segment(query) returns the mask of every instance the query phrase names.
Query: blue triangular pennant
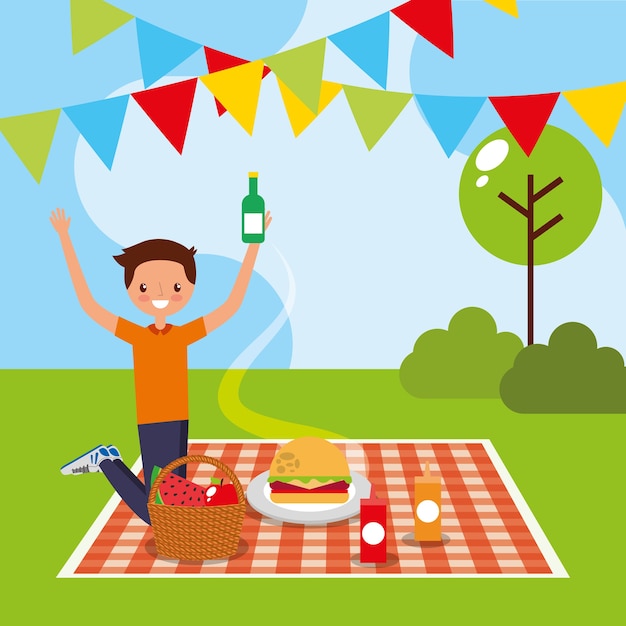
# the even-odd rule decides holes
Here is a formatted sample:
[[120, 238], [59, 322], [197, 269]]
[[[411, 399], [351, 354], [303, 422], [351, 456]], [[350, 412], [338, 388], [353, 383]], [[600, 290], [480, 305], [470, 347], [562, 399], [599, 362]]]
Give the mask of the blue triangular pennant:
[[389, 14], [388, 12], [353, 27], [328, 37], [329, 40], [383, 88], [386, 88], [388, 63], [389, 41]]
[[65, 107], [63, 110], [68, 117], [94, 151], [107, 167], [111, 169], [121, 132], [129, 97], [127, 94], [117, 97], [80, 105]]
[[415, 99], [421, 111], [447, 156], [452, 154], [473, 122], [485, 101], [486, 97], [464, 97], [430, 96], [416, 94]]
[[136, 19], [137, 36], [144, 86], [148, 87], [179, 65], [202, 47], [202, 45], [180, 37], [141, 20]]

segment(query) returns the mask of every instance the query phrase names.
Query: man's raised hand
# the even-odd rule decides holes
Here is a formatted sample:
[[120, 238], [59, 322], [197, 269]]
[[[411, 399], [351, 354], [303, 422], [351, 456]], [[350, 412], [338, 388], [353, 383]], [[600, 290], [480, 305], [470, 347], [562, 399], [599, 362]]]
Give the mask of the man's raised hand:
[[57, 208], [56, 211], [52, 211], [50, 218], [51, 223], [56, 232], [61, 235], [68, 232], [70, 224], [71, 219], [70, 217], [66, 217], [64, 209]]

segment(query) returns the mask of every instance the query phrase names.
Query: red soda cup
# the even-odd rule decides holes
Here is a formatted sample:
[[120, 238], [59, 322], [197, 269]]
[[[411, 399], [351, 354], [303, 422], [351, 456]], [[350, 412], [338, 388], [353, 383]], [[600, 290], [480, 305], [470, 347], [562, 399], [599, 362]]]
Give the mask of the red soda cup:
[[361, 563], [385, 563], [387, 559], [387, 543], [386, 539], [387, 531], [387, 500], [376, 498], [374, 487], [372, 486], [369, 499], [362, 498], [360, 501], [360, 559]]

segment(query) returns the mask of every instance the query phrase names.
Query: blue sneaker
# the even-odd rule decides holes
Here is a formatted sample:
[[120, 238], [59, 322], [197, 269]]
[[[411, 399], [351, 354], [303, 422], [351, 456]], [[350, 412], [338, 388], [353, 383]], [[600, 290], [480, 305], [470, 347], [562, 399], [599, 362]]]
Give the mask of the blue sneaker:
[[116, 460], [114, 459], [118, 458], [121, 460], [121, 455], [117, 448], [114, 446], [109, 444], [106, 447], [111, 456], [111, 460]]
[[121, 458], [118, 449], [111, 445], [105, 446], [101, 444], [61, 467], [61, 473], [65, 475], [80, 474], [97, 472], [101, 471], [99, 466], [102, 461], [106, 459], [113, 460]]

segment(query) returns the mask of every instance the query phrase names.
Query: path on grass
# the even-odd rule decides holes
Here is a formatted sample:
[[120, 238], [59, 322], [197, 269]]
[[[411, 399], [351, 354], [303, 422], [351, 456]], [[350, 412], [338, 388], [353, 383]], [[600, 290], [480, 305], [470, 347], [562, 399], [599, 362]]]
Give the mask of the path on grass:
[[247, 370], [236, 369], [230, 369], [225, 372], [218, 390], [218, 401], [220, 409], [230, 422], [249, 433], [268, 439], [292, 439], [304, 436], [316, 436], [329, 439], [341, 439], [345, 436], [329, 431], [311, 426], [285, 421], [262, 414], [247, 407], [241, 402], [239, 395], [240, 386]]
[[331, 439], [341, 439], [345, 436], [315, 427], [282, 420], [254, 411], [243, 404], [240, 398], [241, 383], [248, 369], [260, 353], [278, 333], [289, 318], [295, 299], [295, 280], [292, 272], [284, 257], [275, 246], [270, 246], [278, 255], [286, 271], [288, 279], [288, 291], [285, 303], [280, 312], [270, 324], [237, 358], [223, 376], [218, 389], [218, 404], [225, 417], [236, 426], [249, 433], [266, 439], [291, 439], [304, 436], [315, 436]]

